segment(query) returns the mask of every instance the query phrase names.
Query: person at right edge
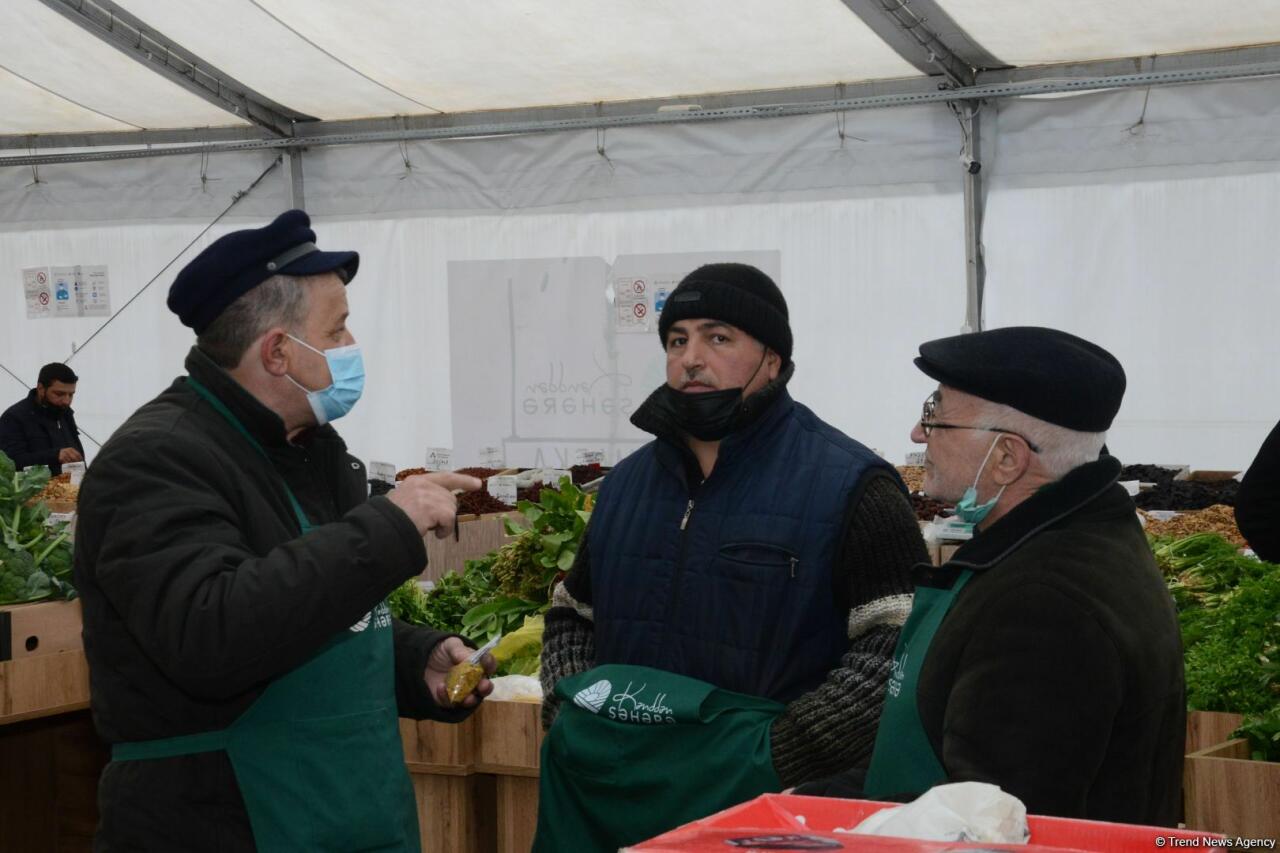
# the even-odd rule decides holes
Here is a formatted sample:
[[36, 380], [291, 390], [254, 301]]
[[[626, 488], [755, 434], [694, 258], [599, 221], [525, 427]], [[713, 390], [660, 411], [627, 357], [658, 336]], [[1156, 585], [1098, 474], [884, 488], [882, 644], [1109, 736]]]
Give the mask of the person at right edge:
[[1252, 550], [1264, 561], [1280, 564], [1280, 424], [1276, 424], [1242, 479], [1235, 505], [1235, 518], [1238, 526]]
[[842, 769], [869, 755], [890, 670], [890, 654], [910, 606], [910, 567], [928, 556], [905, 489], [892, 465], [796, 403], [785, 389], [794, 369], [787, 304], [775, 282], [755, 267], [719, 262], [688, 274], [667, 300], [659, 323], [668, 379], [634, 413], [631, 422], [657, 438], [623, 460], [605, 480], [575, 563], [555, 592], [546, 619], [541, 675], [544, 687], [544, 724], [550, 725], [542, 756], [536, 851], [612, 851], [758, 795]]
[[1102, 347], [1062, 331], [1037, 327], [1010, 327], [923, 343], [915, 365], [940, 384], [927, 400], [911, 439], [926, 446], [925, 493], [956, 504], [958, 518], [973, 525], [973, 536], [942, 567], [918, 566], [912, 611], [895, 649], [893, 672], [870, 765], [799, 787], [796, 793], [895, 800], [910, 799], [938, 784], [968, 781], [992, 783], [1021, 800], [1032, 814], [1174, 827], [1179, 822], [1186, 714], [1182, 646], [1174, 606], [1125, 489], [1119, 486], [1120, 462], [1100, 452], [1124, 394], [1126, 379], [1121, 364]]

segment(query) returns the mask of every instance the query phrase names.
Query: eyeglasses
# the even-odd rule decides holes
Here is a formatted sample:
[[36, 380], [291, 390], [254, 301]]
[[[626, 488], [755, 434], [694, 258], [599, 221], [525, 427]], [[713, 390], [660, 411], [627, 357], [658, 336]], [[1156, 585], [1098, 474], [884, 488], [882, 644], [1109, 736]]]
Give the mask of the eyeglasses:
[[935, 391], [924, 401], [921, 418], [919, 422], [926, 439], [930, 437], [932, 431], [936, 429], [957, 429], [993, 432], [1012, 435], [1022, 439], [1034, 453], [1038, 454], [1042, 451], [1036, 444], [1019, 433], [1006, 429], [990, 427], [958, 425], [939, 422], [932, 420], [939, 401], [939, 392]]

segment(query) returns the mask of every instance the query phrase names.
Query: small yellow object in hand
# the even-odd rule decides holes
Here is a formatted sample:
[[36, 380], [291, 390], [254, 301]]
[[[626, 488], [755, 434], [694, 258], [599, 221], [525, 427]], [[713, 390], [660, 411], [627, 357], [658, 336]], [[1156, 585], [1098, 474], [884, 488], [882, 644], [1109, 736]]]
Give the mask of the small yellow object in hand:
[[446, 691], [450, 702], [455, 705], [460, 704], [478, 685], [484, 675], [484, 669], [480, 664], [469, 661], [464, 661], [451, 667], [446, 677]]

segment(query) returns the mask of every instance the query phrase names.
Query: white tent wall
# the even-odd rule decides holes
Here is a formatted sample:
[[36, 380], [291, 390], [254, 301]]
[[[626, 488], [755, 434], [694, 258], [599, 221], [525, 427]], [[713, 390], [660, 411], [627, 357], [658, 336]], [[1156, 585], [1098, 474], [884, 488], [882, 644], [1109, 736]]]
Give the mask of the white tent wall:
[[[958, 125], [944, 106], [848, 113], [842, 146], [834, 115], [502, 138], [314, 149], [304, 154], [305, 191], [323, 246], [358, 248], [363, 268], [351, 291], [354, 328], [365, 346], [370, 379], [366, 399], [340, 427], [358, 456], [418, 466], [425, 447], [450, 444], [448, 335], [490, 333], [448, 328], [446, 268], [448, 261], [672, 252], [778, 249], [797, 338], [795, 395], [837, 425], [897, 460], [911, 447], [905, 435], [930, 384], [909, 363], [920, 340], [958, 332], [964, 316], [964, 261]], [[985, 174], [991, 178], [985, 237], [989, 271], [987, 324], [1046, 323], [1093, 337], [1114, 350], [1129, 367], [1130, 391], [1112, 446], [1131, 461], [1184, 461], [1199, 467], [1244, 467], [1277, 412], [1266, 408], [1278, 343], [1262, 324], [1278, 312], [1274, 276], [1280, 141], [1274, 81], [1153, 89], [1138, 131], [1145, 91], [1005, 103], [984, 113]], [[0, 321], [0, 361], [27, 379], [45, 361], [61, 359], [101, 321], [27, 321], [22, 306], [20, 268], [59, 263], [108, 263], [114, 307], [119, 307], [269, 163], [272, 155], [257, 153], [209, 157], [202, 185], [200, 156], [43, 167], [33, 188], [31, 169], [0, 169], [0, 254], [10, 284]], [[84, 377], [76, 408], [83, 427], [100, 439], [177, 374], [190, 337], [162, 307], [171, 276], [201, 245], [232, 228], [259, 223], [288, 204], [279, 169], [71, 363]]]

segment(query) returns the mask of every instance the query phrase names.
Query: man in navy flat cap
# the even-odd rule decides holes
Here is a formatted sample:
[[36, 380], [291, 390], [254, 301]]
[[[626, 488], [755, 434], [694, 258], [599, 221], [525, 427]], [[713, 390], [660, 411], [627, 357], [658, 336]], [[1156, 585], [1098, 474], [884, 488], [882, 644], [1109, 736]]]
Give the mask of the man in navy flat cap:
[[426, 564], [423, 536], [450, 534], [457, 509], [453, 490], [479, 488], [475, 479], [451, 473], [409, 478], [387, 496], [367, 499], [365, 472], [330, 424], [353, 407], [363, 391], [364, 364], [347, 321], [346, 285], [358, 271], [357, 253], [320, 251], [306, 213], [293, 209], [263, 228], [235, 231], [212, 243], [178, 274], [169, 292], [168, 305], [198, 337], [185, 362], [187, 373], [131, 416], [102, 448], [81, 489], [74, 574], [84, 604], [84, 633], [95, 725], [114, 753], [100, 780], [98, 851], [419, 850], [415, 797], [404, 767], [397, 716], [460, 721], [492, 687], [487, 680], [458, 708], [451, 707], [443, 686], [448, 669], [470, 653], [461, 639], [392, 620], [383, 598]]
[[1183, 661], [1177, 617], [1128, 495], [1117, 483], [1121, 465], [1101, 450], [1126, 388], [1123, 368], [1111, 354], [1095, 344], [1053, 328], [1011, 327], [924, 343], [915, 364], [940, 385], [927, 399], [911, 438], [926, 446], [925, 493], [957, 506], [957, 517], [972, 527], [972, 537], [942, 567], [917, 566], [914, 606], [894, 652], [894, 669], [870, 765], [798, 791], [902, 800], [945, 782], [990, 782], [1021, 799], [1030, 813], [1171, 826], [1179, 821], [1185, 720]]

